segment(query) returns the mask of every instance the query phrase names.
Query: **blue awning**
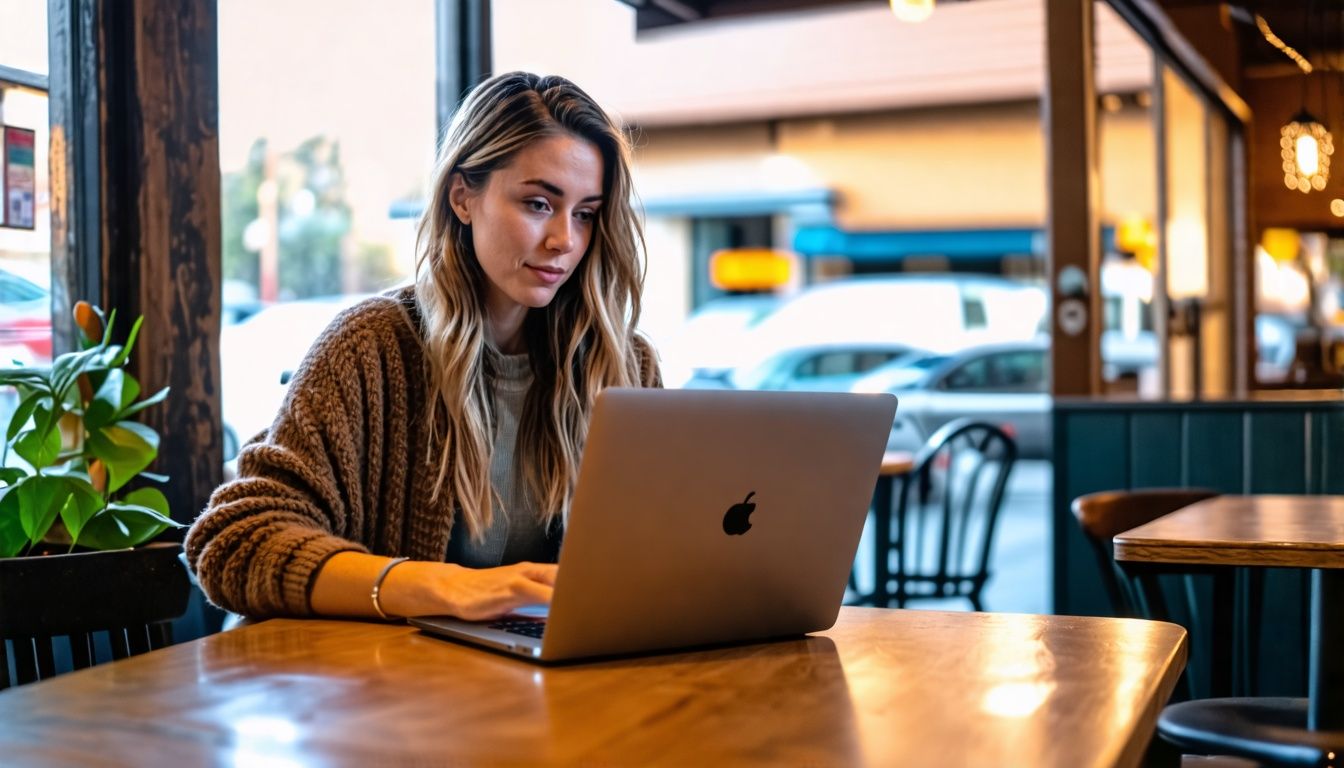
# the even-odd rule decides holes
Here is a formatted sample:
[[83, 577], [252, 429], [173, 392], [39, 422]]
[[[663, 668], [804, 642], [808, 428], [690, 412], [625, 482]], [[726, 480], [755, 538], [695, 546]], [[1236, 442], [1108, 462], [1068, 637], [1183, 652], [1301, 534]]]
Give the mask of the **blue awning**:
[[[873, 231], [846, 231], [832, 226], [804, 226], [796, 230], [792, 249], [803, 256], [841, 256], [856, 261], [887, 261], [919, 256], [939, 256], [951, 259], [995, 258], [1011, 255], [1027, 255], [1044, 256], [1047, 244], [1045, 231], [1033, 228]], [[1102, 230], [1102, 243], [1104, 250], [1113, 248], [1113, 228], [1108, 226]]]

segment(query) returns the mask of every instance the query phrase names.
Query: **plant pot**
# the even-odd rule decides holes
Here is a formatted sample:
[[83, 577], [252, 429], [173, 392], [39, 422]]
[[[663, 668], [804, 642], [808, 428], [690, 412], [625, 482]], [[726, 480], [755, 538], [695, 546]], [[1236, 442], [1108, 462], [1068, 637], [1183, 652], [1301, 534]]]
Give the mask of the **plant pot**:
[[175, 542], [158, 542], [131, 549], [40, 555], [0, 559], [0, 639], [53, 636], [148, 624], [174, 619], [186, 611], [190, 590], [189, 576], [179, 557], [181, 545]]

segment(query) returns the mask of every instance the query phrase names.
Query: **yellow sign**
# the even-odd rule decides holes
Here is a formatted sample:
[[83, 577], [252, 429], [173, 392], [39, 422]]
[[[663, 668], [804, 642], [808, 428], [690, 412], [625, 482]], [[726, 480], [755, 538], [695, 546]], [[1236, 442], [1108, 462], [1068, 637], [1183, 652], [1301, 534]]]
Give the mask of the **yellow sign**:
[[1290, 263], [1296, 261], [1300, 244], [1300, 235], [1296, 230], [1284, 228], [1267, 228], [1262, 232], [1261, 247], [1278, 263]]
[[1132, 214], [1122, 218], [1115, 230], [1115, 243], [1118, 250], [1133, 254], [1138, 263], [1150, 272], [1154, 270], [1156, 265], [1156, 237], [1151, 223], [1147, 218]]
[[728, 291], [761, 291], [775, 289], [788, 283], [792, 275], [795, 258], [791, 253], [769, 249], [754, 248], [720, 250], [711, 255], [709, 263], [710, 281], [716, 288]]

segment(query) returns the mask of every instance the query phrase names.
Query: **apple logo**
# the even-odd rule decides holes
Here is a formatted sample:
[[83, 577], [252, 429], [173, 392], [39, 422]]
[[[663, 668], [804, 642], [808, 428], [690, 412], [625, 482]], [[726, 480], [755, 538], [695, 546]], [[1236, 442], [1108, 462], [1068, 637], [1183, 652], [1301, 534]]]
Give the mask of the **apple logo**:
[[751, 491], [741, 503], [735, 504], [727, 511], [723, 519], [723, 531], [729, 535], [743, 535], [752, 527], [749, 517], [756, 507], [755, 503], [749, 503], [755, 492]]

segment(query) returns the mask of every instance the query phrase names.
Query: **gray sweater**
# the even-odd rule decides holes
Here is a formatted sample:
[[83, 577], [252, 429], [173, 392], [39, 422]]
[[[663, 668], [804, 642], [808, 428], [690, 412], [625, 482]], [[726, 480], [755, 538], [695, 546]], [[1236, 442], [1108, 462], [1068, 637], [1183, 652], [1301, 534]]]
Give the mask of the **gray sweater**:
[[[184, 540], [187, 559], [208, 598], [221, 607], [250, 616], [311, 615], [310, 593], [314, 575], [329, 556], [345, 550], [442, 562], [454, 536], [454, 512], [446, 493], [431, 501], [441, 445], [428, 445], [430, 418], [446, 418], [431, 392], [413, 289], [406, 288], [393, 295], [371, 299], [343, 312], [317, 340], [293, 380], [272, 428], [240, 452], [238, 477], [218, 488]], [[643, 386], [660, 386], [656, 358], [646, 341], [634, 335], [629, 346]], [[512, 555], [510, 540], [501, 558]]]

